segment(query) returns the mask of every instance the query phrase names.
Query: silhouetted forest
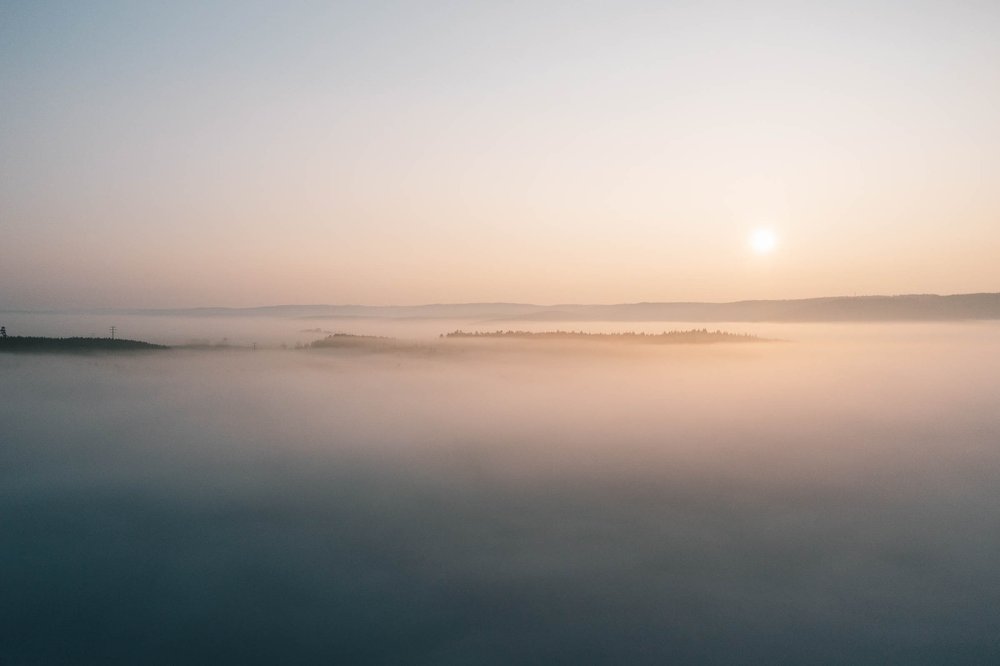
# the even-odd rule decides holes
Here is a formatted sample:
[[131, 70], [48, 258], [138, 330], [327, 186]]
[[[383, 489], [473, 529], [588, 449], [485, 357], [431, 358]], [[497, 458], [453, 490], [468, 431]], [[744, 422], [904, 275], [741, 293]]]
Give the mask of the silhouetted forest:
[[8, 336], [0, 338], [0, 352], [57, 352], [68, 353], [93, 352], [162, 350], [170, 347], [135, 340], [104, 338], [80, 337], [57, 338], [24, 336]]
[[343, 333], [334, 333], [324, 338], [310, 343], [308, 347], [317, 349], [330, 348], [362, 349], [369, 350], [394, 350], [400, 348], [401, 344], [396, 338], [366, 335], [358, 335]]
[[584, 340], [668, 344], [693, 344], [727, 342], [761, 342], [769, 340], [748, 334], [731, 333], [719, 330], [711, 331], [707, 329], [692, 329], [690, 330], [675, 330], [654, 334], [639, 332], [599, 333], [590, 333], [579, 331], [554, 331], [536, 332], [517, 330], [499, 330], [487, 332], [467, 332], [458, 330], [441, 336], [449, 338], [490, 338], [546, 340]]

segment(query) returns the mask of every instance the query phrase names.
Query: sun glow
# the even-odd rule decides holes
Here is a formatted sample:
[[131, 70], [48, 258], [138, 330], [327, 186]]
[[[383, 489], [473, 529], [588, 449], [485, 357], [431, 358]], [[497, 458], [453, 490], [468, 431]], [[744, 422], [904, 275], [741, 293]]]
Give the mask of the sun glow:
[[777, 245], [777, 237], [773, 230], [765, 228], [761, 228], [753, 231], [749, 238], [749, 244], [752, 250], [758, 254], [767, 254], [773, 251]]

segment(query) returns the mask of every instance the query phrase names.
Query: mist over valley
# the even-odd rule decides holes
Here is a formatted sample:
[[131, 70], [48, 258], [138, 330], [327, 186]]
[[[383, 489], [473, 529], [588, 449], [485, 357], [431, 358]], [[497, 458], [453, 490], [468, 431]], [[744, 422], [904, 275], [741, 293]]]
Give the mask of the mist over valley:
[[[742, 328], [788, 341], [782, 344], [626, 345], [585, 343], [586, 351], [504, 340], [456, 340], [476, 347], [460, 354], [358, 353], [340, 349], [295, 348], [296, 341], [322, 338], [295, 319], [227, 320], [205, 327], [235, 343], [261, 340], [257, 352], [186, 350], [103, 356], [0, 355], [5, 398], [0, 405], [3, 566], [0, 655], [13, 663], [210, 663], [219, 660], [253, 663], [616, 663], [809, 661], [821, 654], [845, 663], [982, 663], [995, 657], [1000, 585], [996, 577], [1000, 422], [995, 386], [1000, 367], [999, 324], [770, 324]], [[356, 320], [352, 331], [433, 345], [442, 322]], [[193, 331], [189, 319], [119, 318], [119, 326], [161, 343], [179, 343]], [[55, 334], [95, 320], [36, 317]], [[538, 330], [578, 330], [582, 324], [545, 322]], [[589, 325], [591, 331], [622, 329], [610, 322]], [[630, 327], [662, 332], [662, 322]]]

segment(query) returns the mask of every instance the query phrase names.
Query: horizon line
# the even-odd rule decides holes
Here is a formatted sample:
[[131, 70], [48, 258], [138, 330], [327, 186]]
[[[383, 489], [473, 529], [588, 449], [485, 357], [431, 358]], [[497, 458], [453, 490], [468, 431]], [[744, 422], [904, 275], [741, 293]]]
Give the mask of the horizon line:
[[761, 298], [726, 301], [691, 301], [677, 300], [655, 301], [631, 301], [604, 303], [584, 302], [566, 302], [549, 304], [509, 301], [484, 301], [438, 302], [411, 304], [315, 303], [274, 303], [261, 305], [239, 306], [218, 305], [157, 307], [123, 306], [73, 307], [35, 309], [19, 307], [0, 307], [0, 312], [33, 314], [80, 313], [118, 313], [130, 311], [155, 312], [174, 311], [223, 310], [229, 311], [286, 308], [314, 308], [319, 307], [342, 308], [414, 308], [480, 306], [510, 306], [548, 308], [569, 307], [601, 307], [647, 305], [728, 305], [769, 302], [795, 302], [825, 300], [841, 300], [882, 298], [931, 297], [944, 298], [993, 295], [1000, 296], [1000, 291], [981, 291], [946, 294], [930, 293], [865, 294], [803, 297], [799, 298]]

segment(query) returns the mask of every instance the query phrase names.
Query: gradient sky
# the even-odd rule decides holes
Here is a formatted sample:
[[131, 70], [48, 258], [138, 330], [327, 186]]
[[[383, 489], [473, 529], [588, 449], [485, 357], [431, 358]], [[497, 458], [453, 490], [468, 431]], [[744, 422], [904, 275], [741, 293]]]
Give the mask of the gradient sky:
[[[228, 2], [1, 2], [0, 15], [0, 307], [16, 308], [502, 301], [550, 303], [774, 298], [871, 293], [998, 291], [1000, 279], [1000, 2], [978, 2]], [[762, 257], [748, 250], [747, 237], [755, 227], [773, 227], [780, 240], [775, 252]]]

